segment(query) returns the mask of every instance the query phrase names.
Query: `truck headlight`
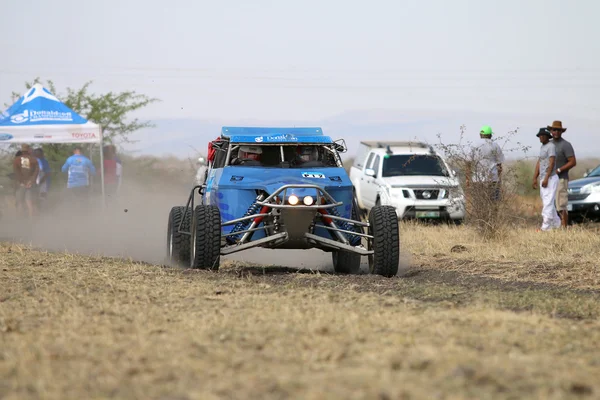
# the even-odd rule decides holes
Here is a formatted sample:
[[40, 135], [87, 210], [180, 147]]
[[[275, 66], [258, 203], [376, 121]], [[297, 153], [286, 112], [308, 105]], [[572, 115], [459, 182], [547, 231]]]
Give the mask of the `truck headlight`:
[[305, 196], [303, 199], [303, 203], [307, 206], [309, 206], [313, 204], [314, 202], [314, 200], [312, 196]]
[[464, 193], [460, 187], [451, 187], [449, 190], [449, 198], [452, 199], [461, 199], [464, 197]]
[[582, 187], [580, 193], [588, 194], [595, 193], [600, 193], [600, 182], [597, 183], [589, 184]]

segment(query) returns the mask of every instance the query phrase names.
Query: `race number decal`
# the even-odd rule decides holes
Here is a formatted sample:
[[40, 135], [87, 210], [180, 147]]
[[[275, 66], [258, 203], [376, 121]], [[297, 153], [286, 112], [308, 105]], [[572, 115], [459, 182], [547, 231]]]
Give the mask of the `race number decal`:
[[326, 178], [325, 174], [318, 172], [303, 172], [302, 175], [303, 178], [311, 178], [324, 179]]

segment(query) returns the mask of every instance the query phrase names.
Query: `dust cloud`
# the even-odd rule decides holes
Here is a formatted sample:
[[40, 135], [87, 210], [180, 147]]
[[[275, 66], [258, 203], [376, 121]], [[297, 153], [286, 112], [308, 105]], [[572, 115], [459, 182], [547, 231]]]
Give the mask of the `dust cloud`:
[[[107, 207], [103, 210], [98, 196], [92, 198], [89, 204], [73, 204], [66, 195], [65, 190], [52, 193], [48, 209], [33, 220], [19, 219], [14, 215], [14, 210], [6, 209], [0, 223], [0, 241], [17, 242], [42, 250], [122, 258], [155, 264], [166, 265], [166, 240], [168, 217], [171, 207], [186, 204], [192, 184], [184, 185], [166, 181], [150, 185], [128, 179], [123, 185], [117, 198], [107, 197]], [[255, 248], [236, 253], [222, 258], [222, 263], [229, 260], [267, 266], [274, 266], [333, 272], [331, 254], [317, 249], [305, 250], [272, 250]], [[401, 245], [401, 257], [398, 275], [402, 275], [410, 265], [410, 260]], [[368, 257], [362, 257], [361, 269], [364, 274], [368, 272]], [[15, 201], [9, 196], [8, 203]]]
[[170, 208], [176, 205], [185, 205], [191, 187], [175, 187], [167, 182], [162, 185], [144, 185], [128, 179], [117, 197], [107, 197], [107, 207], [103, 210], [99, 196], [93, 196], [88, 204], [78, 204], [69, 199], [64, 190], [50, 194], [48, 209], [43, 211], [32, 221], [25, 218], [18, 218], [12, 213], [4, 213], [0, 226], [0, 239], [7, 241], [14, 241], [51, 251], [65, 251], [71, 253], [125, 258], [152, 263], [164, 263], [166, 254], [166, 230]]

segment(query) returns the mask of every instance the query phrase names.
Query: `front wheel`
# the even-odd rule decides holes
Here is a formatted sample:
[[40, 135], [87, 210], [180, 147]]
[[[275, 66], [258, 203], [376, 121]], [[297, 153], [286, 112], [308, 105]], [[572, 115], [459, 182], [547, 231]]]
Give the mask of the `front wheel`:
[[389, 277], [395, 276], [398, 272], [400, 247], [399, 242], [399, 226], [396, 212], [394, 207], [390, 206], [374, 206], [369, 213], [369, 234], [374, 237], [370, 241], [370, 247], [375, 253], [369, 258], [370, 273]]
[[191, 209], [181, 206], [177, 206], [172, 208], [169, 214], [167, 234], [167, 262], [171, 264], [180, 266], [189, 264], [190, 250], [190, 245], [189, 236], [185, 233], [189, 233], [191, 217]]
[[218, 270], [220, 261], [221, 233], [221, 219], [218, 207], [211, 205], [197, 205], [194, 210], [191, 231], [191, 239], [190, 264], [191, 268]]

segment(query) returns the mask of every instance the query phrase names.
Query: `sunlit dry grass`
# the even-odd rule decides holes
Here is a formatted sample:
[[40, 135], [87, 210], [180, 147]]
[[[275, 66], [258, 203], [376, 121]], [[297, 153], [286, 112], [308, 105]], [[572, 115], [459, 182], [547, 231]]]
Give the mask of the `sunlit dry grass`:
[[[564, 398], [600, 394], [600, 328], [597, 299], [584, 299], [594, 311], [579, 319], [557, 318], [537, 306], [542, 292], [517, 300], [533, 307], [531, 312], [511, 312], [501, 303], [520, 293], [502, 293], [482, 286], [473, 297], [463, 297], [465, 290], [453, 284], [436, 286], [408, 278], [387, 279], [373, 276], [342, 277], [316, 273], [249, 275], [252, 269], [239, 264], [228, 264], [218, 273], [173, 269], [116, 260], [39, 252], [15, 245], [0, 246], [0, 398], [7, 399], [82, 399], [129, 398], [145, 399], [288, 398], [326, 399], [465, 398]], [[504, 249], [478, 242], [467, 230], [403, 226], [405, 246], [417, 248], [414, 259], [435, 260], [437, 251], [458, 262], [476, 256], [483, 260], [520, 255], [518, 249]], [[470, 249], [467, 253], [449, 253], [449, 246], [462, 243]], [[576, 232], [580, 242], [595, 243], [582, 232]], [[429, 231], [438, 240], [423, 242]], [[565, 235], [558, 233], [550, 238], [557, 242]], [[544, 260], [556, 260], [558, 256], [546, 255]], [[535, 243], [533, 233], [524, 242]], [[486, 301], [486, 293], [499, 301]], [[573, 293], [564, 301], [577, 301]], [[535, 255], [522, 256], [524, 263]]]
[[422, 267], [456, 271], [466, 274], [476, 274], [511, 280], [554, 283], [575, 288], [600, 288], [600, 233], [596, 227], [573, 226], [566, 230], [556, 230], [548, 232], [536, 232], [535, 227], [519, 228], [507, 231], [503, 237], [497, 240], [482, 240], [473, 229], [445, 225], [431, 226], [406, 223], [401, 225], [401, 241], [403, 250], [411, 254], [412, 264]]

